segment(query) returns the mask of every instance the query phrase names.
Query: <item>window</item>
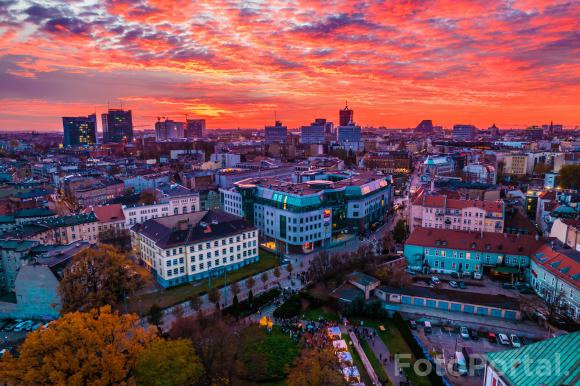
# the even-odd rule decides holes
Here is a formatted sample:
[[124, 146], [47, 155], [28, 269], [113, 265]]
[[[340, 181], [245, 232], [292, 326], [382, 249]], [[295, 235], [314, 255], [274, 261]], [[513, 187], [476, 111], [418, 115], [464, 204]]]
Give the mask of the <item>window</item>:
[[167, 260], [166, 262], [166, 266], [169, 267], [171, 266], [171, 260]]

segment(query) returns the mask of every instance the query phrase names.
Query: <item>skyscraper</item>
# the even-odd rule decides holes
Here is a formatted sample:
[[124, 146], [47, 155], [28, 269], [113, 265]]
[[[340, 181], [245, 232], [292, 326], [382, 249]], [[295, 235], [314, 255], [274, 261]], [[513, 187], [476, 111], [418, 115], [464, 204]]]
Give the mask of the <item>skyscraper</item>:
[[345, 108], [341, 110], [339, 110], [339, 126], [346, 126], [350, 124], [348, 123], [354, 122], [354, 113], [352, 109], [349, 109], [347, 104], [346, 102]]
[[286, 126], [283, 126], [281, 121], [276, 120], [274, 126], [265, 126], [265, 144], [280, 143], [285, 143], [287, 139], [288, 134]]
[[328, 125], [325, 119], [318, 118], [308, 126], [301, 126], [301, 135], [300, 142], [303, 144], [321, 144], [325, 143], [326, 137], [328, 130]]
[[185, 124], [182, 122], [176, 122], [166, 118], [163, 122], [159, 118], [155, 125], [156, 140], [159, 141], [166, 141], [164, 140], [183, 138], [184, 136], [184, 128]]
[[204, 136], [206, 127], [206, 123], [205, 119], [187, 119], [185, 133], [185, 138], [198, 138]]
[[133, 131], [132, 114], [131, 110], [113, 109], [109, 109], [107, 113], [102, 113], [103, 139], [103, 143], [120, 143], [124, 141], [131, 142], [133, 141]]
[[96, 133], [97, 129], [96, 119], [96, 115], [93, 114], [86, 117], [62, 117], [64, 134], [64, 146], [68, 147], [83, 146], [91, 146], [95, 144], [97, 139]]

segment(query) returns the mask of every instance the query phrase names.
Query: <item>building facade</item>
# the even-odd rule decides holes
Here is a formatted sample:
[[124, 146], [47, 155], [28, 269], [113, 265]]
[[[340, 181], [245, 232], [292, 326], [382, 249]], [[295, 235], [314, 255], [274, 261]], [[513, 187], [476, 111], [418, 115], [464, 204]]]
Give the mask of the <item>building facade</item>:
[[132, 243], [140, 258], [148, 269], [153, 272], [156, 279], [163, 287], [169, 287], [210, 277], [219, 276], [259, 260], [257, 230], [242, 218], [222, 212], [210, 211], [197, 212], [147, 220], [142, 224], [135, 225], [131, 230]]
[[86, 147], [95, 145], [97, 142], [97, 130], [96, 115], [93, 114], [86, 117], [62, 117], [64, 136], [64, 147], [71, 147], [84, 146]]
[[168, 119], [163, 120], [165, 121], [158, 120], [155, 124], [155, 132], [157, 141], [165, 141], [175, 139], [179, 139], [184, 138], [184, 128], [185, 124], [182, 122], [178, 122]]
[[476, 134], [477, 130], [476, 126], [470, 125], [461, 124], [457, 124], [453, 126], [452, 135], [453, 140], [458, 141], [468, 141], [473, 140]]
[[371, 173], [358, 173], [339, 171], [308, 172], [301, 176], [300, 182], [271, 178], [257, 178], [240, 181], [231, 189], [220, 189], [223, 210], [245, 218], [259, 229], [260, 235], [268, 248], [286, 253], [302, 253], [329, 246], [341, 233], [349, 233], [365, 235], [383, 223], [388, 211], [392, 206], [392, 187], [385, 178]]
[[107, 113], [102, 113], [103, 143], [121, 143], [125, 142], [129, 143], [133, 141], [133, 131], [132, 114], [131, 110], [113, 109], [109, 109]]
[[265, 126], [265, 131], [264, 136], [266, 144], [281, 143], [286, 143], [288, 135], [287, 127], [282, 125], [282, 122], [277, 120], [273, 126]]
[[414, 200], [410, 211], [411, 215], [410, 230], [420, 227], [455, 230], [459, 230], [479, 232], [501, 233], [504, 231], [505, 217], [505, 205], [503, 201], [490, 201], [455, 199], [449, 198], [445, 195], [430, 195], [424, 192]]
[[199, 138], [204, 137], [206, 128], [206, 119], [186, 119], [185, 136], [187, 138]]
[[537, 237], [526, 235], [513, 235], [494, 233], [480, 233], [464, 231], [426, 228], [416, 228], [407, 240], [404, 249], [404, 253], [409, 267], [418, 271], [450, 274], [454, 273], [460, 276], [476, 276], [481, 275], [485, 272], [508, 273], [523, 276], [530, 265], [530, 257], [544, 242]]

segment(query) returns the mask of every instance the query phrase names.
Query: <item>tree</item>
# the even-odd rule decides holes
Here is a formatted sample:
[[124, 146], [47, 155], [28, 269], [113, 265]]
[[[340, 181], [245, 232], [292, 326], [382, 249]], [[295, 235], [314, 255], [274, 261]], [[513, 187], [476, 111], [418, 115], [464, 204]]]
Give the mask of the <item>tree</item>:
[[566, 189], [576, 189], [580, 188], [580, 165], [565, 165], [560, 169], [558, 178], [559, 182], [559, 186]]
[[199, 312], [202, 306], [202, 302], [200, 297], [199, 294], [195, 293], [195, 294], [189, 297], [189, 301], [191, 309], [195, 311], [195, 312]]
[[234, 295], [238, 295], [241, 291], [241, 290], [240, 286], [238, 282], [235, 282], [231, 284], [230, 287], [231, 290]]
[[267, 272], [263, 272], [260, 277], [260, 278], [264, 285], [265, 286], [269, 278], [269, 276]]
[[173, 324], [169, 334], [173, 339], [180, 338], [190, 339], [197, 354], [205, 370], [203, 378], [198, 384], [211, 385], [231, 385], [236, 368], [236, 362], [241, 348], [239, 342], [242, 326], [235, 323], [231, 320], [223, 317], [221, 313], [214, 313], [208, 316], [186, 317], [177, 319]]
[[337, 365], [336, 357], [330, 348], [313, 348], [304, 350], [295, 361], [295, 365], [292, 369], [288, 377], [288, 386], [328, 386], [345, 384]]
[[544, 175], [552, 169], [551, 166], [541, 162], [535, 165], [533, 170], [534, 174], [543, 176]]
[[250, 289], [248, 293], [248, 299], [247, 297], [248, 304], [251, 306], [249, 307], [253, 307], [254, 296], [253, 295], [253, 291]]
[[135, 377], [138, 384], [145, 386], [169, 386], [190, 385], [199, 381], [203, 374], [203, 367], [199, 358], [196, 354], [191, 341], [187, 339], [178, 339], [169, 341], [163, 340], [159, 340], [153, 343], [143, 351], [137, 360], [135, 368]]
[[278, 266], [277, 265], [274, 269], [273, 273], [276, 278], [277, 283], [278, 282], [281, 275], [281, 272]]
[[246, 287], [251, 291], [254, 286], [255, 286], [256, 282], [254, 278], [253, 277], [249, 277], [246, 281]]
[[130, 260], [123, 254], [113, 247], [108, 245], [102, 245], [97, 249], [88, 249], [74, 257], [70, 266], [66, 269], [58, 289], [63, 302], [62, 313], [79, 310], [87, 310], [107, 305], [116, 306], [139, 286], [139, 277], [132, 268]]
[[390, 253], [394, 245], [394, 241], [393, 237], [390, 233], [386, 232], [383, 236], [380, 241], [381, 243], [381, 253], [386, 254]]
[[286, 267], [286, 270], [288, 273], [290, 277], [292, 273], [294, 268], [293, 269], [293, 265], [289, 262]]
[[407, 234], [406, 225], [404, 220], [400, 219], [401, 220], [398, 220], [393, 231], [393, 236], [394, 240], [398, 243], [402, 243], [406, 238]]
[[234, 315], [236, 319], [237, 321], [239, 317], [239, 301], [236, 293], [233, 298], [232, 309], [232, 315]]
[[155, 193], [151, 191], [143, 191], [140, 195], [139, 199], [139, 203], [141, 204], [150, 205], [155, 203], [156, 199]]
[[152, 327], [145, 328], [140, 326], [139, 318], [133, 314], [122, 315], [111, 311], [110, 305], [97, 309], [93, 309], [86, 313], [80, 312], [67, 313], [61, 318], [52, 322], [46, 329], [40, 329], [29, 334], [21, 346], [18, 358], [13, 358], [8, 355], [0, 361], [0, 379], [9, 383], [26, 384], [93, 385], [130, 384], [134, 383], [133, 372], [137, 359], [146, 347], [159, 339], [156, 334], [156, 328]]
[[156, 326], [159, 326], [161, 322], [163, 316], [163, 312], [161, 307], [157, 304], [153, 304], [150, 308], [148, 317], [149, 323], [150, 323]]
[[182, 317], [184, 314], [184, 310], [181, 305], [177, 304], [179, 305], [175, 305], [172, 310], [172, 314], [177, 318]]
[[208, 292], [208, 300], [216, 305], [216, 308], [219, 308], [219, 303], [221, 298], [221, 294], [218, 288], [216, 287], [212, 287]]

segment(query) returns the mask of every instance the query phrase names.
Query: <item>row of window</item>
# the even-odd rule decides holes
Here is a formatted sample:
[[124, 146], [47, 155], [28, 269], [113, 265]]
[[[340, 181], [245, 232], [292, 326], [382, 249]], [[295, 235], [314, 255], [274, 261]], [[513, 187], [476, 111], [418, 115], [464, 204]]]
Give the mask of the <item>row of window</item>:
[[[254, 231], [247, 234], [245, 233], [241, 236], [231, 237], [227, 240], [225, 239], [221, 239], [221, 244], [222, 246], [236, 242], [240, 242], [241, 240], [245, 240], [256, 236], [256, 232]], [[204, 250], [205, 245], [205, 249], [209, 249], [213, 247], [220, 247], [220, 240], [214, 240], [212, 244], [212, 242], [201, 243], [197, 244], [197, 248], [193, 245], [189, 247], [189, 251], [192, 252]], [[183, 253], [184, 247], [178, 247], [170, 250], [166, 250], [166, 256], [169, 256]], [[249, 243], [243, 242], [243, 248], [246, 248], [248, 246], [256, 246], [256, 241], [254, 240]], [[237, 249], [240, 250], [240, 246], [238, 244]]]

